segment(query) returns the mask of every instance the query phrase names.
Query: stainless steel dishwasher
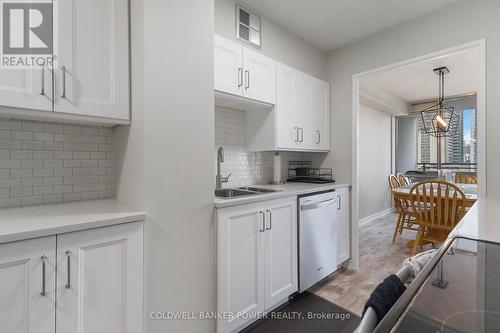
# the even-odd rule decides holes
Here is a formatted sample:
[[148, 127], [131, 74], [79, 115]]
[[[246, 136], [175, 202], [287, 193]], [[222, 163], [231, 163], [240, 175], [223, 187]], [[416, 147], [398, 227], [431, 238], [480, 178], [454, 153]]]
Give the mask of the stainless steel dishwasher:
[[299, 212], [299, 292], [303, 292], [321, 280], [334, 272], [337, 268], [337, 213], [338, 199], [335, 191], [324, 193], [300, 197], [298, 206]]

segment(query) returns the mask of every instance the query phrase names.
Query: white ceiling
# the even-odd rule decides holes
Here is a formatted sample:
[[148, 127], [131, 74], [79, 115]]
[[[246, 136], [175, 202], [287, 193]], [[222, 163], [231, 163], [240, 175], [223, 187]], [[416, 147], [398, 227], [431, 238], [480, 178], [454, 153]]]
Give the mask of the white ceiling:
[[362, 38], [449, 5], [461, 0], [242, 0], [247, 6], [283, 26], [322, 49], [328, 51], [353, 42]]
[[428, 61], [390, 69], [363, 77], [360, 81], [360, 89], [362, 93], [373, 97], [379, 100], [385, 100], [389, 96], [394, 99], [398, 99], [406, 103], [422, 101], [437, 98], [438, 92], [438, 77], [433, 71], [434, 68], [445, 66], [451, 71], [445, 77], [445, 96], [454, 96], [467, 94], [477, 92], [479, 77], [479, 48], [473, 48], [459, 53], [441, 57]]

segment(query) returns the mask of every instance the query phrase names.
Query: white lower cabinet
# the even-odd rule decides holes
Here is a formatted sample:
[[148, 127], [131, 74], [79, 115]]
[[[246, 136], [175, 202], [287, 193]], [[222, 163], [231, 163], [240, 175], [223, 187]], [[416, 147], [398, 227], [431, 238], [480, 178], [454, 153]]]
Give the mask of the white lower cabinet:
[[297, 251], [297, 218], [296, 197], [269, 201], [262, 203], [256, 203], [217, 209], [217, 291], [218, 295], [217, 306], [219, 312], [227, 314], [227, 318], [219, 319], [217, 323], [217, 332], [233, 332], [258, 319], [259, 312], [271, 310], [298, 290]]
[[339, 264], [344, 262], [350, 259], [350, 216], [349, 193], [349, 187], [341, 188], [336, 190], [337, 194], [338, 201], [337, 212], [337, 222], [338, 228], [337, 232], [338, 238], [338, 246], [337, 250], [338, 262]]
[[23, 241], [1, 244], [0, 245], [0, 332], [19, 333], [35, 332], [40, 333], [55, 333], [55, 306], [56, 302], [55, 291], [55, 275], [56, 237], [52, 236]]
[[57, 252], [58, 273], [57, 282], [57, 332], [74, 333], [83, 333], [102, 332], [111, 333], [142, 332], [142, 271], [142, 247], [142, 222], [126, 224], [58, 235]]
[[54, 236], [16, 242], [0, 245], [0, 285], [0, 332], [19, 333], [31, 332], [44, 333], [54, 332], [77, 333], [87, 333], [102, 332], [110, 333], [143, 332], [143, 222], [135, 222], [112, 226], [62, 234]]

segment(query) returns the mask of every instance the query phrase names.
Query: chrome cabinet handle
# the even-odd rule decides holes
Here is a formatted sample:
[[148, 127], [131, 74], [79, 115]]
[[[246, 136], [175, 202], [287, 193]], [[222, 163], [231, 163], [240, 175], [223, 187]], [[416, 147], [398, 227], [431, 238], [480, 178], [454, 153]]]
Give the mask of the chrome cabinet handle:
[[62, 75], [62, 93], [61, 98], [65, 99], [66, 97], [66, 67], [64, 65], [61, 67]]
[[298, 142], [299, 140], [298, 128], [299, 129], [298, 127], [294, 127], [295, 134], [295, 138], [294, 142]]
[[341, 204], [341, 196], [337, 196], [338, 200], [337, 210], [341, 210], [342, 205]]
[[263, 211], [259, 211], [260, 214], [262, 214], [262, 229], [259, 229], [259, 232], [265, 232], [265, 213]]
[[298, 128], [300, 129], [301, 137], [300, 142], [303, 142], [304, 136], [303, 128]]
[[242, 68], [238, 68], [238, 88], [242, 86], [243, 84], [243, 70]]
[[318, 137], [317, 135], [318, 139], [316, 143], [319, 144], [321, 143], [321, 134], [320, 130], [316, 130], [316, 131], [318, 135]]
[[71, 252], [70, 250], [66, 250], [65, 252], [67, 256], [67, 284], [65, 286], [66, 289], [70, 289], [71, 287], [70, 270], [70, 258]]
[[269, 214], [269, 227], [266, 226], [266, 230], [271, 230], [272, 228], [272, 211], [268, 209], [266, 210]]
[[45, 80], [45, 67], [42, 67], [41, 70], [41, 86], [40, 95], [44, 96], [45, 94], [44, 82]]
[[249, 70], [245, 70], [245, 80], [246, 82], [245, 89], [248, 89], [250, 86], [250, 79]]
[[46, 261], [47, 257], [46, 255], [42, 255], [41, 257], [42, 263], [42, 287], [41, 296], [46, 296]]

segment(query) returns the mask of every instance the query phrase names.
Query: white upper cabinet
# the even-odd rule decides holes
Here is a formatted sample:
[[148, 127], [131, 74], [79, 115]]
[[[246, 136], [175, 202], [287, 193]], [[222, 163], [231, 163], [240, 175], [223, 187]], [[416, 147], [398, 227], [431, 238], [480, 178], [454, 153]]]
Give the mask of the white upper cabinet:
[[243, 97], [271, 104], [276, 104], [276, 62], [258, 53], [244, 48], [243, 53], [244, 85]]
[[[329, 141], [329, 84], [299, 71], [282, 64], [278, 64], [277, 69], [277, 84], [276, 123], [276, 145], [273, 149], [261, 147], [251, 147], [255, 150], [289, 150], [312, 151], [328, 151], [330, 146]], [[251, 127], [249, 131], [255, 131]], [[251, 114], [249, 118], [253, 117]]]
[[[288, 150], [293, 151], [329, 151], [330, 147], [329, 134], [329, 84], [316, 78], [264, 56], [262, 54], [216, 35], [214, 39], [214, 86], [216, 91], [224, 93], [227, 98], [220, 98], [215, 102], [225, 106], [232, 107], [242, 100], [230, 96], [245, 97], [244, 101], [255, 104], [258, 111], [248, 111], [246, 115], [247, 121], [247, 149], [254, 151]], [[266, 104], [256, 103], [252, 101], [262, 102]]]
[[55, 333], [55, 309], [56, 299], [55, 295], [56, 237], [52, 236], [23, 241], [1, 244], [0, 249], [0, 332], [19, 333], [33, 332], [42, 333]]
[[12, 118], [71, 122], [72, 121], [107, 124], [128, 124], [130, 120], [129, 41], [129, 1], [122, 0], [54, 0], [54, 16], [57, 28], [53, 32], [55, 65], [44, 68], [0, 70], [0, 113], [7, 114]]
[[88, 116], [100, 117], [129, 120], [129, 66], [128, 25], [128, 0], [75, 0], [71, 1], [59, 0], [58, 5], [59, 28], [57, 36], [59, 45], [58, 68], [54, 70], [55, 84], [55, 97], [54, 110], [58, 112]]
[[243, 57], [242, 53], [243, 51], [242, 47], [225, 39], [215, 35], [214, 40], [214, 86], [215, 90], [235, 95], [241, 95], [243, 88], [243, 64], [242, 66]]
[[295, 98], [290, 98], [297, 95], [297, 76], [295, 70], [287, 66], [278, 63], [277, 70], [277, 104], [276, 108], [280, 110], [276, 114], [276, 129], [277, 147], [285, 149], [289, 149], [293, 150], [298, 148], [299, 135], [298, 128], [298, 107]]
[[219, 36], [215, 35], [214, 40], [214, 87], [217, 91], [250, 99], [269, 104], [276, 104], [276, 62], [271, 59], [264, 56], [257, 52], [250, 50]]
[[52, 72], [50, 68], [43, 69], [38, 69], [29, 70], [25, 69], [0, 69], [0, 105], [2, 106], [19, 108], [34, 109], [45, 111], [52, 111]]
[[312, 148], [324, 151], [328, 151], [330, 146], [329, 129], [329, 119], [330, 121], [329, 112], [329, 84], [317, 79], [313, 79], [312, 82], [313, 89], [312, 90], [312, 112], [309, 142], [310, 142]]
[[[311, 77], [300, 72], [297, 72], [297, 90], [295, 102], [298, 108], [297, 112], [298, 140], [298, 148], [304, 150], [313, 149], [311, 137], [312, 127], [312, 120], [315, 116], [316, 112], [312, 107], [312, 99], [313, 91], [312, 82], [313, 82]], [[278, 106], [278, 112], [282, 111], [281, 110], [280, 106]]]

